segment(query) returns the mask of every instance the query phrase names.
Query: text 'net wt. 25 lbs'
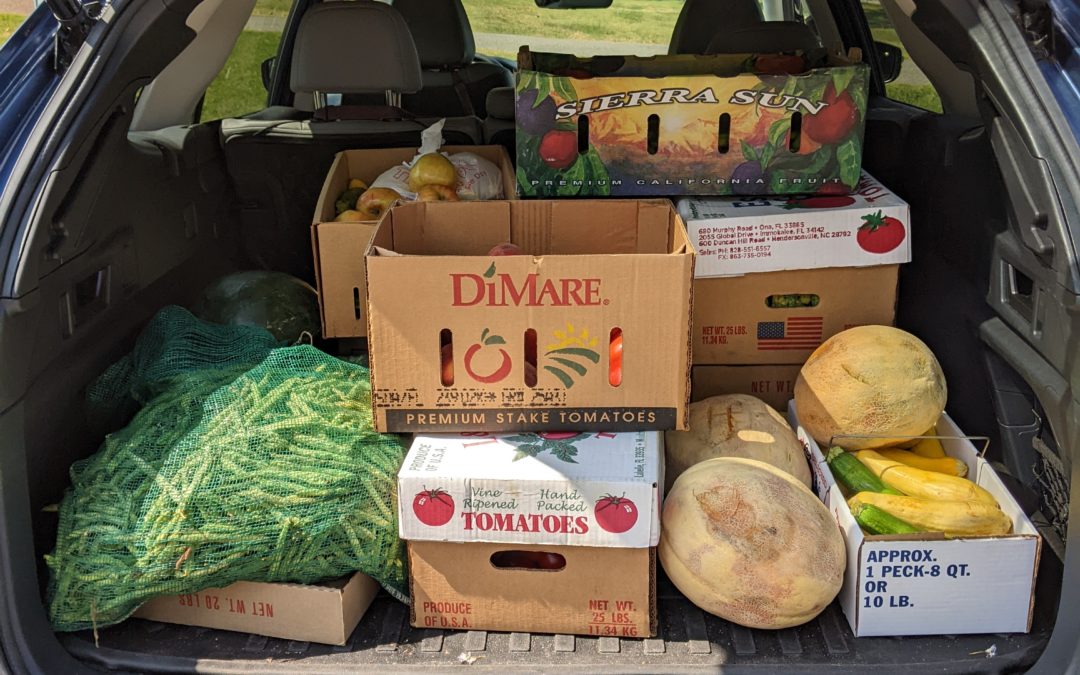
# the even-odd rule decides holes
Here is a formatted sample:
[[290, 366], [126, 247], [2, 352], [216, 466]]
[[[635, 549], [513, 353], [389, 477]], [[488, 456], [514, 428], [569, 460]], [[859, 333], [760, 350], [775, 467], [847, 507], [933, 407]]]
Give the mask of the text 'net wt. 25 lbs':
[[61, 504], [56, 550], [48, 556], [50, 620], [56, 630], [76, 630], [120, 622], [151, 597], [225, 586], [239, 580], [309, 583], [362, 570], [403, 600], [405, 587], [402, 545], [396, 533], [396, 474], [406, 450], [400, 438], [373, 431], [368, 368], [329, 356], [310, 346], [281, 347], [260, 327], [208, 325], [177, 306], [162, 310], [141, 335], [132, 353], [108, 369], [88, 392], [89, 422], [116, 427], [137, 410], [126, 426], [108, 435], [98, 453], [71, 466], [72, 483]]

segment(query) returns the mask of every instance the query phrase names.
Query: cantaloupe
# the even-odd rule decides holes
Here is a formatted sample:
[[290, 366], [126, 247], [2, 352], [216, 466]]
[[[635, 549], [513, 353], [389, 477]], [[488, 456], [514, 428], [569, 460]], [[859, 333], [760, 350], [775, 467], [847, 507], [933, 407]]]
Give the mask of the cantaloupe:
[[776, 629], [796, 626], [809, 621], [826, 608], [840, 590], [846, 565], [845, 542], [833, 516], [811, 491], [787, 473], [761, 461], [738, 458], [715, 458], [693, 465], [677, 479], [665, 500], [662, 517], [662, 531], [658, 552], [663, 568], [676, 587], [697, 606], [715, 615], [746, 627]]
[[902, 330], [887, 326], [861, 326], [844, 331], [830, 338], [813, 352], [801, 370], [794, 389], [794, 398], [800, 423], [818, 442], [850, 449], [864, 449], [890, 446], [919, 435], [935, 425], [945, 407], [947, 391], [944, 375], [935, 356], [921, 340]]
[[712, 397], [689, 404], [689, 431], [668, 431], [665, 438], [666, 454], [666, 483], [668, 490], [679, 475], [698, 462], [716, 457], [741, 457], [763, 461], [789, 473], [809, 488], [811, 484], [811, 474], [802, 446], [786, 421], [778, 412], [756, 397], [743, 394], [732, 394]]

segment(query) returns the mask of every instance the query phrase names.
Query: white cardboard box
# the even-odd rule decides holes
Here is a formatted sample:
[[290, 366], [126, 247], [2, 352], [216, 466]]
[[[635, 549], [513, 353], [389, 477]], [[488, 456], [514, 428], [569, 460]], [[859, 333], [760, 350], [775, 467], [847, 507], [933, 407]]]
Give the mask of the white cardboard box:
[[733, 199], [729, 198], [688, 198], [679, 200], [678, 207], [698, 255], [695, 268], [695, 278], [742, 275], [747, 273], [837, 267], [858, 267], [905, 263], [911, 260], [909, 207], [905, 202], [864, 172], [855, 195], [815, 195], [806, 197]]
[[482, 542], [639, 548], [655, 547], [659, 541], [662, 475], [663, 433], [654, 431], [616, 433], [584, 433], [568, 432], [501, 434], [459, 434], [417, 435], [398, 475], [400, 538], [412, 541]]
[[964, 460], [975, 483], [991, 492], [1014, 523], [1011, 535], [946, 539], [939, 535], [899, 535], [877, 536], [864, 534], [855, 521], [817, 443], [800, 426], [793, 400], [788, 407], [788, 417], [809, 457], [816, 492], [836, 518], [847, 542], [847, 566], [838, 599], [856, 637], [996, 633], [1024, 633], [1030, 630], [1037, 570], [1041, 548], [1041, 537], [988, 463], [981, 457], [975, 447], [947, 415], [943, 415], [936, 430], [948, 455]]

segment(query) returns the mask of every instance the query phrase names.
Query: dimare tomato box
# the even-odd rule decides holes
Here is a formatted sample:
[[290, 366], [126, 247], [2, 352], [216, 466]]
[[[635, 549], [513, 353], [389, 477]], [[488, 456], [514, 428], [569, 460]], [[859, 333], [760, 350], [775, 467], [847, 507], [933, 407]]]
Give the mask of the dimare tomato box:
[[398, 475], [400, 538], [411, 541], [493, 542], [606, 547], [646, 548], [657, 545], [660, 533], [660, 488], [662, 484], [663, 438], [661, 431], [619, 433], [552, 432], [493, 435], [478, 433], [416, 436]]
[[516, 140], [518, 191], [525, 196], [761, 195], [854, 190], [859, 178], [870, 68], [859, 62], [861, 54], [841, 55], [818, 50], [794, 56], [744, 54], [580, 57], [523, 50], [519, 51], [516, 87]]
[[[389, 211], [380, 222], [366, 257], [369, 318], [368, 344], [372, 373], [372, 399], [376, 428], [385, 432], [505, 431], [618, 431], [684, 429], [689, 396], [689, 327], [694, 253], [681, 220], [668, 200], [536, 201], [406, 203]], [[491, 247], [506, 240], [519, 245], [525, 255], [489, 256]]]
[[505, 631], [639, 638], [651, 637], [657, 633], [656, 571], [655, 548], [634, 548], [414, 541], [408, 543], [410, 575], [411, 624], [417, 628]]
[[801, 365], [821, 343], [839, 332], [858, 325], [891, 325], [895, 317], [899, 265], [882, 265], [870, 267], [844, 267], [758, 273], [740, 276], [694, 280], [693, 359], [695, 365]]
[[822, 268], [875, 266], [910, 262], [911, 257], [909, 208], [906, 203], [864, 172], [853, 195], [802, 195], [784, 199], [762, 198], [716, 199], [694, 198], [680, 200], [678, 206], [697, 251], [696, 278], [729, 276], [760, 272]]
[[379, 583], [362, 572], [351, 576], [323, 583], [305, 585], [284, 583], [237, 582], [224, 588], [212, 588], [189, 594], [157, 597], [143, 604], [135, 613], [135, 617], [163, 622], [250, 633], [285, 639], [344, 645], [379, 591]]
[[[407, 180], [407, 169], [402, 165], [415, 157], [419, 148], [350, 149], [337, 154], [326, 176], [312, 219], [311, 232], [317, 287], [319, 295], [323, 337], [332, 338], [365, 337], [367, 326], [365, 300], [366, 290], [363, 257], [378, 221], [358, 222], [335, 222], [335, 201], [347, 189], [350, 179], [358, 178], [369, 184], [383, 172], [398, 166], [400, 179]], [[497, 164], [506, 198], [513, 198], [515, 187], [514, 168], [503, 146], [446, 146], [440, 150], [447, 153], [470, 152]]]
[[788, 417], [808, 455], [816, 493], [835, 516], [847, 543], [847, 564], [838, 600], [856, 637], [988, 633], [1022, 633], [1030, 630], [1041, 545], [1041, 536], [994, 471], [973, 444], [947, 415], [943, 414], [935, 429], [947, 454], [965, 462], [968, 467], [968, 477], [990, 492], [1013, 523], [1011, 534], [1000, 536], [977, 536], [947, 539], [939, 534], [889, 535], [865, 535], [854, 519], [819, 446], [800, 425], [794, 401], [788, 409]]

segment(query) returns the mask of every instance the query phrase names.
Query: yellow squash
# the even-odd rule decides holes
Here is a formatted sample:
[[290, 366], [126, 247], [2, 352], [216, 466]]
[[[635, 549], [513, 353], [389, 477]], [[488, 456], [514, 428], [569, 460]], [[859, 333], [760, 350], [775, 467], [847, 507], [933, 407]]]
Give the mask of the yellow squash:
[[933, 532], [942, 532], [949, 536], [1003, 535], [1010, 533], [1012, 526], [1011, 519], [996, 506], [976, 501], [941, 500], [868, 492], [860, 492], [848, 500], [849, 507], [856, 510], [865, 505], [875, 506], [893, 516], [918, 528]]
[[997, 507], [996, 499], [989, 492], [967, 479], [917, 468], [888, 459], [874, 450], [863, 450], [853, 454], [887, 485], [907, 495], [931, 499], [981, 502]]
[[951, 457], [931, 458], [914, 453], [913, 451], [890, 448], [876, 451], [887, 459], [917, 468], [952, 476], [963, 477], [967, 475], [968, 469], [967, 464], [958, 459]]
[[[932, 438], [926, 438], [920, 440], [909, 449], [917, 455], [928, 458], [945, 458], [946, 454], [939, 439]], [[931, 434], [935, 433], [933, 428], [926, 433]]]

